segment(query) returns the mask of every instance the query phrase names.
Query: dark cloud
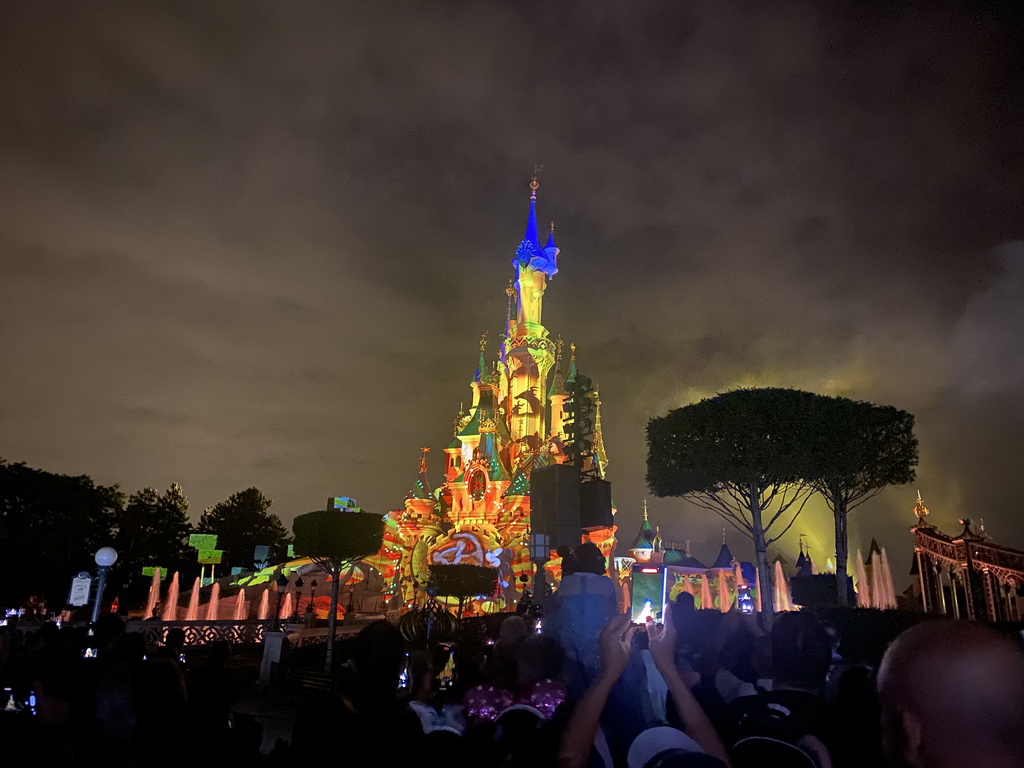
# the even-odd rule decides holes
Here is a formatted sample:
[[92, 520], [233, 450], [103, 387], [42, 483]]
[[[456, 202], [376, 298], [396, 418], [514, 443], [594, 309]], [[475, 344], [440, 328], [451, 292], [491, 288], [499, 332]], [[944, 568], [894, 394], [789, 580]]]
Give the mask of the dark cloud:
[[[547, 327], [580, 344], [580, 366], [601, 384], [615, 495], [629, 536], [644, 489], [643, 427], [648, 417], [722, 389], [755, 384], [796, 386], [894, 404], [915, 412], [922, 442], [921, 487], [941, 526], [969, 513], [1010, 544], [1024, 545], [1011, 483], [1021, 450], [1021, 252], [1024, 87], [1021, 14], [991, 3], [773, 3], [706, 2], [390, 4], [368, 11], [358, 4], [98, 5], [54, 8], [8, 2], [0, 13], [5, 35], [0, 52], [0, 324], [0, 452], [12, 459], [134, 487], [182, 482], [197, 509], [249, 484], [263, 487], [286, 519], [340, 492], [378, 510], [399, 504], [422, 444], [442, 446], [473, 369], [479, 331], [500, 332], [512, 251], [521, 236], [528, 171], [543, 162], [540, 216], [555, 219], [563, 257], [545, 306]], [[856, 513], [856, 524], [894, 551], [905, 550], [913, 489], [890, 490]], [[719, 523], [667, 499], [652, 506], [671, 539], [693, 538], [713, 556]], [[809, 514], [806, 528], [820, 538], [828, 524]]]

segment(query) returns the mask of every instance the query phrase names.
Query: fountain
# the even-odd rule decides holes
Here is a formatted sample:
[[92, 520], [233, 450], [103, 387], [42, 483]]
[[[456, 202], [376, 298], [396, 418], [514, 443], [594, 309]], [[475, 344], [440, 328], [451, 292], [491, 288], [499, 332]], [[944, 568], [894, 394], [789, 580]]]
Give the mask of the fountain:
[[188, 608], [185, 617], [184, 621], [196, 621], [198, 618], [198, 613], [200, 593], [200, 579], [198, 576], [194, 582], [190, 597]]
[[775, 611], [787, 611], [792, 610], [792, 606], [788, 587], [780, 560], [776, 560], [774, 571], [774, 585]]
[[206, 616], [206, 621], [218, 621], [219, 597], [220, 588], [219, 583], [215, 582], [211, 588], [210, 599], [207, 605]]
[[701, 609], [709, 609], [713, 608], [713, 599], [708, 579], [706, 573], [701, 575]]
[[693, 586], [689, 574], [683, 576], [683, 590], [692, 596], [694, 596]]
[[164, 621], [177, 621], [177, 605], [179, 589], [178, 583], [179, 581], [178, 572], [174, 572], [168, 590], [164, 607], [163, 618]]
[[855, 568], [856, 584], [856, 605], [860, 608], [869, 608], [872, 606], [868, 579], [864, 564], [862, 553], [859, 548], [856, 552]]
[[885, 596], [887, 607], [895, 609], [897, 604], [891, 570], [889, 565], [885, 548], [882, 548], [879, 560], [881, 568], [882, 585], [885, 592]]
[[756, 592], [755, 609], [759, 614], [762, 610], [761, 585], [760, 568], [755, 567], [755, 586]]
[[278, 618], [281, 620], [287, 620], [291, 615], [293, 607], [292, 592], [285, 593], [284, 599], [281, 602], [281, 604]]
[[233, 618], [236, 621], [243, 621], [247, 618], [246, 613], [246, 605], [244, 588], [240, 588], [236, 597], [236, 601]]
[[161, 574], [160, 576], [160, 567], [154, 568], [145, 614], [143, 618], [147, 619], [153, 616], [156, 609], [156, 606], [159, 601]]
[[265, 620], [269, 618], [270, 611], [269, 608], [269, 589], [265, 588], [262, 593], [258, 610], [258, 620]]
[[718, 571], [718, 586], [719, 608], [720, 612], [726, 612], [730, 609], [731, 601], [729, 589], [725, 571]]

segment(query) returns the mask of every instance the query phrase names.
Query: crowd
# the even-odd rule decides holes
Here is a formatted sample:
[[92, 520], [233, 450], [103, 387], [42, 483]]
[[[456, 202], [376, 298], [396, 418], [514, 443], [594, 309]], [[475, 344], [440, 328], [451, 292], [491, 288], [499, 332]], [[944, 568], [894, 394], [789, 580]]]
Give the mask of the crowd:
[[[386, 621], [375, 622], [342, 644], [337, 689], [304, 699], [290, 737], [262, 755], [260, 726], [231, 712], [238, 691], [226, 644], [214, 644], [201, 662], [182, 663], [182, 636], [170, 631], [160, 649], [150, 649], [115, 616], [102, 617], [90, 639], [77, 629], [46, 624], [20, 647], [10, 631], [0, 635], [0, 675], [13, 702], [32, 700], [32, 706], [0, 714], [5, 738], [30, 743], [54, 765], [161, 766], [192, 759], [299, 764], [318, 759], [349, 764], [588, 768], [667, 768], [699, 766], [835, 768], [892, 765], [920, 768], [1024, 766], [1024, 656], [1017, 642], [981, 625], [941, 620], [924, 622], [898, 636], [876, 669], [843, 661], [841, 639], [807, 610], [777, 615], [768, 633], [744, 613], [697, 611], [686, 593], [667, 609], [662, 622], [638, 626], [617, 611], [614, 589], [594, 551], [583, 545], [562, 561], [566, 570], [559, 589], [546, 603], [541, 633], [520, 615], [506, 618], [495, 641], [465, 637], [456, 644], [408, 652], [400, 632]], [[83, 658], [82, 648], [93, 645], [95, 658]]]

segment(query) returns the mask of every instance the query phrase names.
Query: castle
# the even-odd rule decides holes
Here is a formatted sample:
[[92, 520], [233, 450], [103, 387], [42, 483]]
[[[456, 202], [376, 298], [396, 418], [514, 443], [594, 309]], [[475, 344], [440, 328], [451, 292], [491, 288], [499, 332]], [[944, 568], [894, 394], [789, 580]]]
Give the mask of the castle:
[[[388, 512], [382, 550], [364, 562], [381, 572], [386, 601], [410, 605], [429, 580], [429, 565], [467, 563], [498, 568], [499, 595], [486, 596], [472, 605], [474, 613], [513, 609], [534, 571], [528, 549], [531, 520], [530, 478], [533, 470], [554, 463], [567, 463], [567, 384], [576, 378], [575, 345], [571, 345], [567, 370], [560, 337], [553, 340], [542, 322], [543, 301], [548, 285], [558, 271], [557, 261], [560, 251], [555, 241], [553, 224], [545, 245], [540, 244], [536, 214], [537, 178], [532, 179], [526, 232], [512, 259], [516, 279], [507, 285], [507, 311], [496, 359], [487, 359], [486, 332], [481, 339], [477, 364], [470, 386], [472, 393], [471, 407], [457, 415], [445, 453], [443, 481], [434, 489], [428, 477], [428, 448], [422, 449], [418, 476], [401, 509]], [[597, 409], [588, 469], [593, 476], [604, 478], [607, 462], [601, 431], [599, 396], [596, 390], [591, 396]], [[610, 558], [615, 542], [615, 525], [585, 533]], [[558, 577], [558, 560], [551, 560], [546, 567], [554, 580]]]

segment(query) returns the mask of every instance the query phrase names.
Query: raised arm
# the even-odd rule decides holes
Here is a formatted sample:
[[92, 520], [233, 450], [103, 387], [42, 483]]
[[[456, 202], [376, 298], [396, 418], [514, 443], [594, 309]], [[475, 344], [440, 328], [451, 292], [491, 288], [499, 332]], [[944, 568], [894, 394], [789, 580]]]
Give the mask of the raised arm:
[[701, 747], [706, 753], [720, 759], [728, 766], [730, 765], [726, 749], [720, 737], [704, 711], [680, 675], [674, 661], [674, 648], [677, 633], [672, 620], [672, 606], [668, 605], [666, 609], [664, 624], [661, 628], [652, 622], [648, 624], [649, 645], [652, 658], [658, 670], [664, 679], [677, 707], [686, 731]]
[[588, 765], [592, 747], [595, 741], [600, 718], [612, 688], [629, 663], [632, 639], [639, 627], [630, 624], [628, 616], [616, 615], [606, 625], [600, 636], [601, 672], [578, 703], [567, 724], [559, 749], [558, 760], [559, 768], [583, 768]]

